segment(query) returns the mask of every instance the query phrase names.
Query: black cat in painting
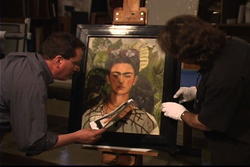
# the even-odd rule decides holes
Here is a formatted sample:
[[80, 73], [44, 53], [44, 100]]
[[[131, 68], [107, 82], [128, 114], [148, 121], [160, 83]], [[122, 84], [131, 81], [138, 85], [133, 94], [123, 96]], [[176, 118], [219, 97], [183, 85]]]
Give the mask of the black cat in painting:
[[140, 108], [145, 110], [149, 113], [152, 114], [154, 110], [154, 94], [156, 93], [155, 89], [154, 91], [150, 82], [146, 77], [140, 76], [139, 75], [137, 83], [135, 84], [131, 90], [131, 94], [130, 98], [132, 98], [138, 106]]

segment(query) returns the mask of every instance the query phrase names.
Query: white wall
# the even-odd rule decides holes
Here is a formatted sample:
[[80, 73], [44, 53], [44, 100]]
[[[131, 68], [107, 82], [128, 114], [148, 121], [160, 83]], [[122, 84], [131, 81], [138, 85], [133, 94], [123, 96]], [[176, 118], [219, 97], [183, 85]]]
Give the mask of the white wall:
[[162, 25], [166, 23], [166, 21], [175, 16], [182, 14], [190, 14], [197, 15], [198, 11], [199, 0], [146, 0], [146, 7], [148, 10], [148, 25]]

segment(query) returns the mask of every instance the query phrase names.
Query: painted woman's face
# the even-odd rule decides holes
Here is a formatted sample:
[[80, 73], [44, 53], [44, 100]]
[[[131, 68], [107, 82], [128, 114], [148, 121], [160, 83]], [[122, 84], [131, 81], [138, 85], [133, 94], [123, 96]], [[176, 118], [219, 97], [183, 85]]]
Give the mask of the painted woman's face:
[[112, 91], [112, 92], [120, 95], [129, 94], [129, 92], [131, 88], [136, 82], [138, 77], [136, 76], [135, 78], [134, 70], [130, 64], [126, 63], [119, 63], [117, 64], [116, 64], [111, 68], [109, 77], [107, 77], [108, 84], [109, 83], [110, 83]]

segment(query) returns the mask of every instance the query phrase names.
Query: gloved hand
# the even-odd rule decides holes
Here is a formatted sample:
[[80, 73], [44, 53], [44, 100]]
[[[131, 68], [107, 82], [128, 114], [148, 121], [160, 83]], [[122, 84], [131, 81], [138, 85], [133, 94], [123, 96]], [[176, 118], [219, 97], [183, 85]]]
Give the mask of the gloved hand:
[[173, 97], [174, 98], [179, 98], [179, 103], [181, 103], [191, 101], [195, 99], [197, 90], [195, 86], [191, 86], [193, 87], [180, 87], [180, 88], [175, 94]]
[[187, 110], [185, 107], [180, 104], [173, 102], [166, 102], [162, 103], [162, 112], [164, 112], [164, 116], [169, 117], [173, 119], [182, 121], [181, 116], [183, 112]]

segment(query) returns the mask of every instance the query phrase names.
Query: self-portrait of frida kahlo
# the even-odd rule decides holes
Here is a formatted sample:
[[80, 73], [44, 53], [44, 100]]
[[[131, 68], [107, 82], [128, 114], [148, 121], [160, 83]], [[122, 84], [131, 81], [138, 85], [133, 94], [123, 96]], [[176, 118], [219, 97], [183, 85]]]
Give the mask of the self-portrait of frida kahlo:
[[128, 114], [106, 128], [109, 131], [127, 133], [135, 133], [142, 134], [159, 135], [159, 128], [161, 111], [164, 65], [164, 55], [161, 53], [156, 45], [155, 39], [127, 38], [90, 38], [88, 49], [88, 57], [85, 83], [84, 98], [83, 103], [84, 103], [82, 119], [82, 128], [90, 128], [90, 122], [98, 119], [111, 112], [123, 103], [130, 99], [134, 101], [133, 106]]

